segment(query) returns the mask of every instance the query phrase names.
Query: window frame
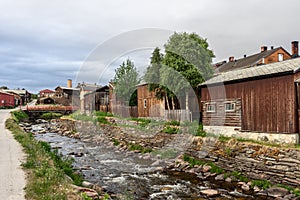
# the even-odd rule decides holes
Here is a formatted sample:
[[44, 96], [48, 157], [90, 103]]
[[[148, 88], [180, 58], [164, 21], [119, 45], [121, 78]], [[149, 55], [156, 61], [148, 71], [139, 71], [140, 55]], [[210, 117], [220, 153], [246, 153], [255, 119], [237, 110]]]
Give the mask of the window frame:
[[[282, 53], [278, 53], [278, 57], [278, 62], [284, 61], [284, 54]], [[279, 58], [283, 59], [281, 61]], [[283, 57], [280, 57], [281, 55]]]
[[[212, 103], [206, 103], [206, 112], [209, 113], [215, 113], [216, 111], [216, 103], [214, 102], [210, 102]], [[212, 105], [214, 109], [213, 110], [209, 110], [209, 108], [213, 108], [211, 107]]]
[[[225, 102], [224, 105], [224, 111], [227, 112], [235, 112], [236, 110], [236, 102]], [[228, 104], [233, 105], [233, 108], [231, 109], [227, 109], [227, 106]]]

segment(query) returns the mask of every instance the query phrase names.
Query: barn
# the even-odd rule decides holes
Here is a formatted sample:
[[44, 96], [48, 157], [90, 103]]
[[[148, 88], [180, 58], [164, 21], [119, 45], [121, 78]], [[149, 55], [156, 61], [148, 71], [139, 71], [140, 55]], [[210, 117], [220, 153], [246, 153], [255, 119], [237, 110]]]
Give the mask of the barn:
[[225, 72], [215, 76], [200, 85], [201, 97], [201, 104], [203, 116], [202, 121], [206, 131], [230, 136], [234, 136], [259, 140], [289, 143], [298, 143], [300, 107], [300, 58], [297, 58], [270, 64], [251, 67]]
[[13, 94], [10, 94], [6, 92], [2, 91], [0, 91], [0, 107], [14, 107], [15, 105], [15, 99]]

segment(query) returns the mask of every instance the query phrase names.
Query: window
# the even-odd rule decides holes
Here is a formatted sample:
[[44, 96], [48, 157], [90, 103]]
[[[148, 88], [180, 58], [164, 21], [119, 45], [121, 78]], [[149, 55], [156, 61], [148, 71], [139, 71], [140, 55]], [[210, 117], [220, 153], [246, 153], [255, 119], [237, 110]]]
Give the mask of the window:
[[235, 103], [231, 102], [227, 102], [229, 103], [225, 103], [225, 112], [231, 112], [235, 111]]
[[147, 99], [144, 99], [144, 108], [147, 108]]
[[284, 58], [282, 53], [279, 53], [278, 56], [278, 62], [283, 61], [283, 57]]
[[207, 112], [216, 112], [216, 104], [214, 103], [208, 103], [207, 106]]

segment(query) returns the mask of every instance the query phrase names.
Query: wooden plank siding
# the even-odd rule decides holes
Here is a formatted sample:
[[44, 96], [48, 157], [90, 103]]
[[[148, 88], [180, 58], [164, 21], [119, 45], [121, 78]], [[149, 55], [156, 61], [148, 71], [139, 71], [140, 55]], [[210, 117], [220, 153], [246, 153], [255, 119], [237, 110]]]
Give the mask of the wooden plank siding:
[[[286, 133], [294, 133], [298, 132], [298, 109], [296, 105], [296, 97], [294, 80], [295, 78], [292, 73], [291, 75], [285, 75], [281, 76], [241, 82], [226, 84], [223, 86], [217, 86], [203, 87], [201, 90], [201, 101], [204, 102], [215, 101], [219, 99], [241, 99], [241, 126], [242, 130], [246, 131]], [[209, 119], [203, 121], [204, 125], [209, 125], [208, 123]], [[225, 95], [222, 95], [221, 91], [225, 89]], [[205, 111], [204, 104], [203, 106], [203, 111]], [[214, 96], [212, 100], [210, 96]]]
[[146, 84], [142, 85], [139, 85], [137, 91], [138, 95], [138, 116], [141, 117], [164, 117], [164, 109], [165, 111], [164, 105], [164, 101], [162, 100], [157, 99], [155, 96], [155, 92], [151, 91], [148, 90], [148, 85]]
[[[219, 100], [207, 101], [202, 102], [203, 104], [203, 116], [202, 120], [204, 125], [217, 126], [236, 126], [240, 127], [241, 125], [241, 100], [239, 99], [217, 99]], [[225, 103], [230, 103], [228, 102], [236, 104], [235, 105], [235, 107], [234, 111], [230, 111], [226, 112], [225, 109]], [[216, 112], [207, 112], [207, 106], [210, 102], [216, 106]]]

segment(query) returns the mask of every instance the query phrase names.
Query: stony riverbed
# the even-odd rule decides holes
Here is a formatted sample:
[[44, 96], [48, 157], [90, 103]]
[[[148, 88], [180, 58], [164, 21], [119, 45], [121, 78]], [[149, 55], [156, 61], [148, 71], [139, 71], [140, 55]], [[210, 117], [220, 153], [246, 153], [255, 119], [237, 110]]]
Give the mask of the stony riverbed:
[[[74, 168], [84, 175], [84, 179], [99, 186], [113, 197], [120, 199], [275, 199], [275, 197], [286, 197], [283, 199], [295, 199], [295, 196], [282, 189], [264, 191], [257, 188], [255, 192], [250, 188], [250, 184], [232, 180], [230, 177], [224, 180], [222, 175], [211, 174], [207, 166], [198, 166], [194, 168], [189, 167], [188, 163], [182, 162], [180, 154], [173, 158], [163, 159], [159, 156], [150, 153], [142, 154], [137, 151], [129, 151], [123, 145], [115, 146], [108, 135], [99, 130], [97, 134], [84, 134], [77, 132], [72, 134], [73, 137], [64, 136], [73, 131], [60, 126], [56, 120], [49, 122], [43, 120], [39, 120], [33, 124], [29, 123], [20, 125], [26, 130], [34, 133], [37, 140], [49, 142], [53, 149], [57, 149], [62, 156], [74, 158]], [[161, 148], [168, 145], [162, 142], [155, 145]], [[170, 143], [177, 138], [164, 138]]]

